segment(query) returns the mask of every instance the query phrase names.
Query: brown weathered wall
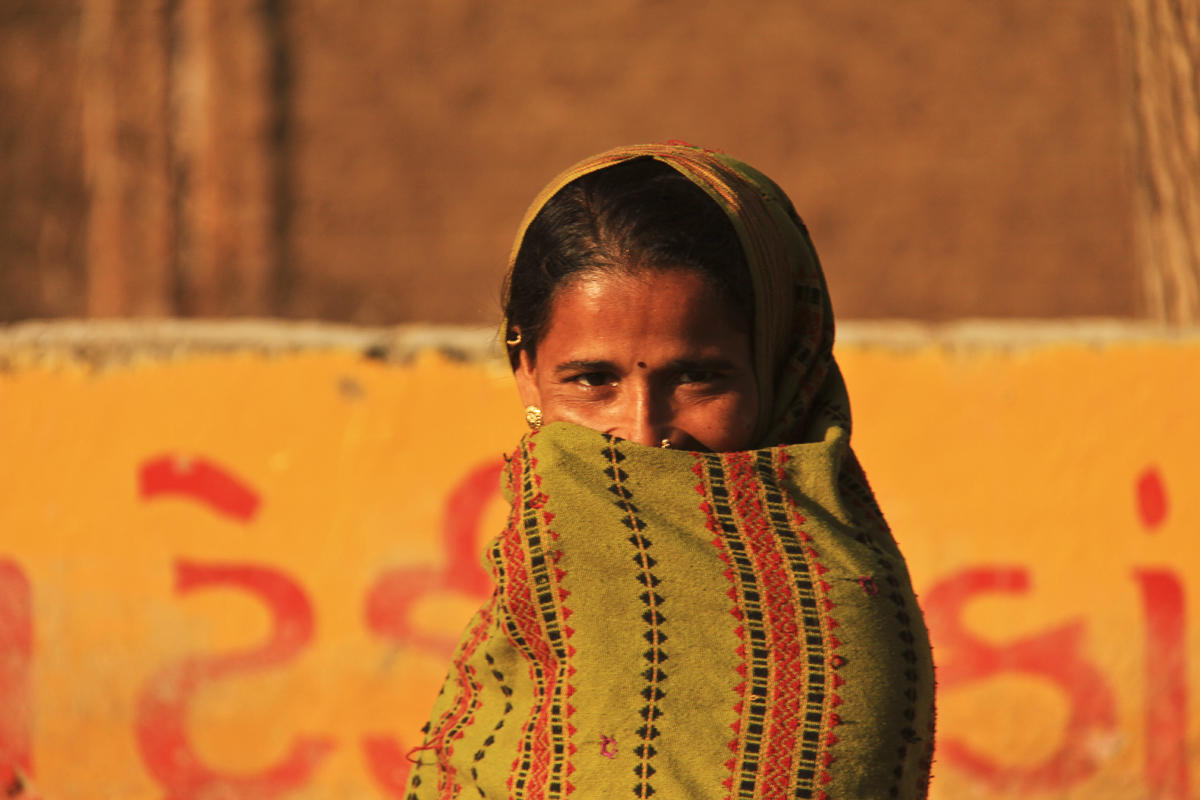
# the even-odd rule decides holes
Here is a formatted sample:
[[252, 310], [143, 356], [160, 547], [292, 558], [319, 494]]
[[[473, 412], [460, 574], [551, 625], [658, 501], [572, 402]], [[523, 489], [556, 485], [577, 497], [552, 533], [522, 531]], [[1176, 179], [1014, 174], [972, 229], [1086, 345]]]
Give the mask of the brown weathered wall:
[[1137, 181], [1135, 196], [1137, 243], [1149, 313], [1157, 319], [1174, 322], [1200, 320], [1200, 0], [1125, 0], [1121, 29], [1121, 42], [1131, 88], [1129, 110], [1134, 171]]
[[1137, 316], [1145, 311], [1132, 244], [1132, 185], [1126, 164], [1117, 0], [970, 4], [941, 0], [889, 6], [863, 0], [764, 1], [750, 15], [717, 2], [489, 3], [479, 0], [421, 3], [266, 2], [177, 0], [161, 8], [110, 0], [8, 4], [0, 16], [0, 133], [7, 145], [0, 155], [0, 319], [74, 315], [270, 315], [379, 323], [408, 321], [485, 322], [495, 317], [499, 276], [518, 219], [539, 186], [572, 161], [620, 142], [680, 138], [724, 149], [761, 167], [790, 191], [822, 251], [839, 315], [844, 317]]
[[78, 84], [78, 10], [75, 3], [8, 0], [0, 5], [0, 321], [25, 317], [81, 315], [85, 309], [85, 232], [87, 204], [82, 178], [81, 96]]

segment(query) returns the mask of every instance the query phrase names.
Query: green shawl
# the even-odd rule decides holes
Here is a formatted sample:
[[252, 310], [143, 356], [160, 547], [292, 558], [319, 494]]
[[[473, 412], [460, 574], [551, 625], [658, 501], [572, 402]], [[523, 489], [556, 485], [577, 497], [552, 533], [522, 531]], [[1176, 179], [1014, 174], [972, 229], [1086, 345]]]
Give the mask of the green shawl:
[[457, 797], [532, 798], [917, 798], [926, 796], [933, 745], [933, 671], [927, 635], [903, 561], [849, 445], [849, 404], [832, 353], [833, 321], [815, 253], [787, 198], [759, 173], [719, 154], [683, 146], [643, 146], [606, 153], [562, 175], [535, 204], [536, 208], [574, 176], [642, 154], [666, 160], [719, 199], [741, 235], [756, 287], [756, 353], [764, 406], [758, 451], [694, 454], [649, 448], [561, 422], [526, 437], [508, 461], [507, 488], [513, 504], [508, 524], [485, 553], [497, 589], [468, 626], [426, 728], [406, 796], [414, 800]]

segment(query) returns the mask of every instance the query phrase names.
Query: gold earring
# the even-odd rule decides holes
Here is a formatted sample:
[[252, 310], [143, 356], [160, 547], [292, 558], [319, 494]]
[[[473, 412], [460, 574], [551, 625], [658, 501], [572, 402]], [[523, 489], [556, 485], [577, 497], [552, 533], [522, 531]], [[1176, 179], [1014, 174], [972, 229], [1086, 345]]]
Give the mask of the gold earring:
[[522, 332], [518, 329], [514, 335], [510, 337], [505, 339], [506, 345], [513, 347], [521, 344], [522, 338]]
[[534, 405], [529, 405], [525, 407], [525, 420], [529, 427], [533, 431], [537, 431], [542, 427], [543, 421], [543, 417], [542, 410], [538, 407]]

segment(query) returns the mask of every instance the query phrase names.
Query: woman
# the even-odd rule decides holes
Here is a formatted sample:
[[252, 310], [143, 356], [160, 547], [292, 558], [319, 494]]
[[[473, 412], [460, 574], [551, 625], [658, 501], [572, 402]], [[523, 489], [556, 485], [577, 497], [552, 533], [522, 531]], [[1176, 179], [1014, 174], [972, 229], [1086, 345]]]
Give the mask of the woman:
[[518, 238], [506, 283], [504, 334], [531, 432], [511, 457], [507, 478], [513, 513], [486, 555], [498, 588], [468, 627], [414, 759], [409, 798], [474, 797], [552, 798], [924, 798], [933, 748], [933, 674], [927, 635], [903, 562], [849, 446], [850, 416], [844, 385], [832, 356], [833, 318], [815, 250], [786, 196], [765, 176], [724, 155], [679, 144], [625, 147], [591, 158], [558, 177], [535, 202]]

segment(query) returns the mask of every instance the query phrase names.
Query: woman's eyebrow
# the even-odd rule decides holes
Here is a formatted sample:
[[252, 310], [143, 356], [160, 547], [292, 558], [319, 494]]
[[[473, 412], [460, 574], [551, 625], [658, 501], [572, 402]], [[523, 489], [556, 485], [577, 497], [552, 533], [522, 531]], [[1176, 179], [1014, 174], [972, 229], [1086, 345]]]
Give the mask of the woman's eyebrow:
[[600, 360], [593, 361], [585, 360], [573, 360], [560, 363], [555, 366], [554, 371], [555, 375], [561, 375], [571, 373], [597, 372], [616, 371], [616, 366], [612, 362]]
[[731, 360], [719, 357], [676, 358], [668, 364], [666, 368], [677, 371], [728, 371], [734, 369], [735, 365]]

